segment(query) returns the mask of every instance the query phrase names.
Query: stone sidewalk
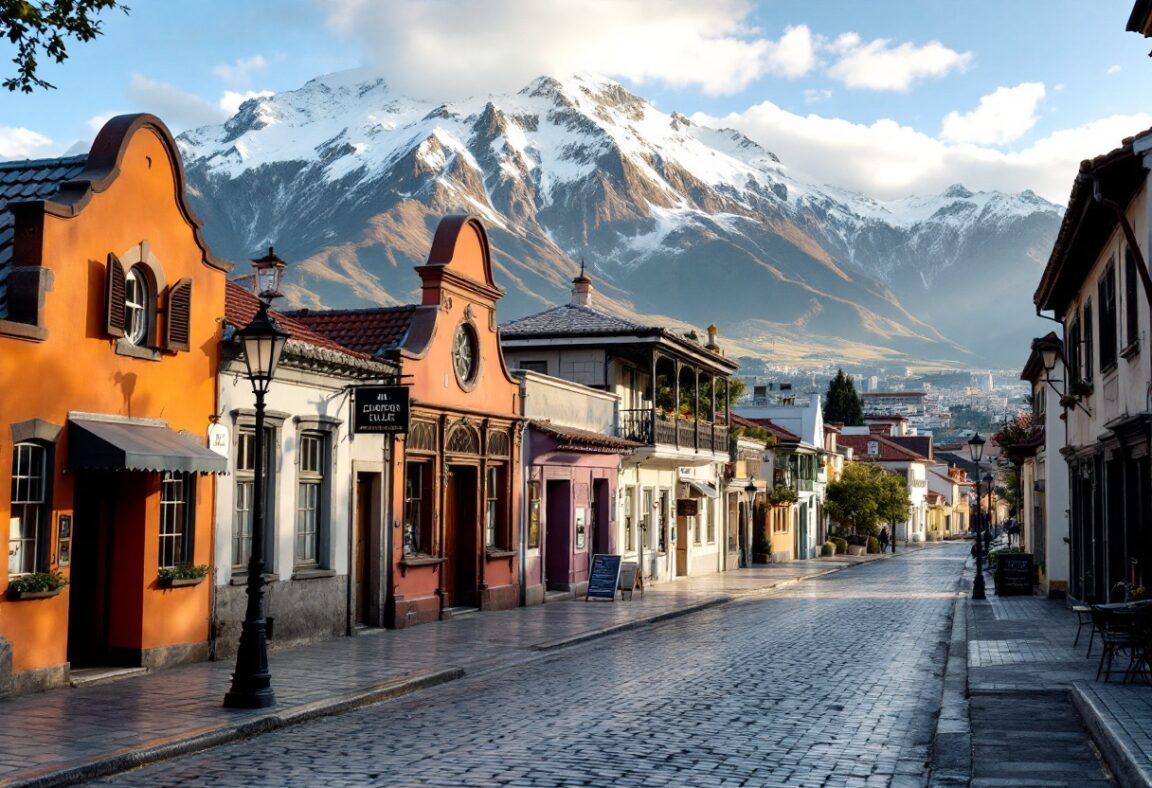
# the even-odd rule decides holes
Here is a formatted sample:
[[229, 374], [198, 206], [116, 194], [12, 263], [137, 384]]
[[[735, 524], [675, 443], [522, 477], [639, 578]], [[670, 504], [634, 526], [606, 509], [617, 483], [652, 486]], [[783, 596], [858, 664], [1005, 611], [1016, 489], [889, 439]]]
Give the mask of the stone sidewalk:
[[[1010, 725], [1007, 721], [1018, 709], [1004, 707], [996, 730], [985, 729], [989, 715], [978, 710], [997, 703], [996, 698], [1019, 706], [1048, 697], [1056, 703], [1071, 701], [1119, 786], [1152, 786], [1152, 687], [1145, 678], [1125, 685], [1122, 674], [1129, 662], [1126, 654], [1117, 658], [1111, 680], [1096, 679], [1101, 647], [1098, 637], [1088, 657], [1089, 627], [1085, 626], [1076, 648], [1077, 617], [1062, 600], [1020, 596], [997, 597], [990, 574], [986, 574], [987, 601], [970, 600], [973, 563], [969, 560], [958, 600], [934, 755], [933, 786], [1001, 784], [983, 781], [973, 774], [972, 756], [991, 742], [1004, 744], [1004, 759], [1027, 758], [1030, 735], [1044, 736], [1046, 720], [1037, 715], [1034, 724]], [[1057, 782], [1049, 784], [1088, 784]]]
[[231, 710], [221, 706], [233, 669], [232, 661], [200, 663], [99, 685], [57, 690], [0, 701], [0, 785], [62, 786], [311, 719], [334, 714], [469, 675], [511, 667], [544, 657], [550, 650], [776, 589], [802, 580], [893, 556], [880, 556], [826, 558], [763, 566], [656, 585], [629, 601], [567, 600], [532, 607], [474, 614], [404, 630], [370, 630], [369, 634], [271, 653], [269, 659], [278, 705], [265, 710]]

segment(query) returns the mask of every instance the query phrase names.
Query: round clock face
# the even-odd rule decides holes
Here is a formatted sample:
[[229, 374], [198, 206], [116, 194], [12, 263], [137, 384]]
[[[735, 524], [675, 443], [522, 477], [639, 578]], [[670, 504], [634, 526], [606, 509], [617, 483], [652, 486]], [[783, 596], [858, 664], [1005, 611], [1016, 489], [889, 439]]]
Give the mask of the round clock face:
[[466, 324], [462, 324], [458, 328], [455, 335], [453, 345], [453, 363], [456, 375], [462, 383], [470, 383], [475, 376], [477, 365], [477, 344], [475, 335], [471, 327]]

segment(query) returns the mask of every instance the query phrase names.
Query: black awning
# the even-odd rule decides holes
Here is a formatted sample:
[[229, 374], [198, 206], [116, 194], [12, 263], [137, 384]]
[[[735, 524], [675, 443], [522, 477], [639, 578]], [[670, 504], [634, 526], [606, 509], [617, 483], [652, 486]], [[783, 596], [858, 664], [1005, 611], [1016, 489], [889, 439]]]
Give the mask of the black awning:
[[224, 473], [227, 469], [227, 459], [164, 425], [124, 421], [102, 421], [83, 419], [71, 419], [69, 431], [69, 466], [73, 471], [91, 469], [161, 472], [172, 471], [210, 473]]

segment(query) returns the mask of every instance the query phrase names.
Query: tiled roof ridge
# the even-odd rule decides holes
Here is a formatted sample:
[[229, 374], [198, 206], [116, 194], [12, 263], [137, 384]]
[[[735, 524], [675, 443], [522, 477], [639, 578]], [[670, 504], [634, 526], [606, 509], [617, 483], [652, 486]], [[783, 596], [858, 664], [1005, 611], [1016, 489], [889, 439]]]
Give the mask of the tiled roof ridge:
[[418, 304], [404, 304], [391, 306], [366, 307], [351, 309], [316, 309], [304, 308], [292, 310], [287, 310], [281, 313], [295, 318], [305, 316], [309, 317], [322, 316], [342, 316], [377, 313], [385, 311], [392, 311], [413, 310], [426, 305]]
[[86, 162], [89, 157], [88, 153], [66, 156], [36, 159], [8, 160], [0, 161], [0, 170], [13, 169], [40, 169], [57, 166], [67, 166]]

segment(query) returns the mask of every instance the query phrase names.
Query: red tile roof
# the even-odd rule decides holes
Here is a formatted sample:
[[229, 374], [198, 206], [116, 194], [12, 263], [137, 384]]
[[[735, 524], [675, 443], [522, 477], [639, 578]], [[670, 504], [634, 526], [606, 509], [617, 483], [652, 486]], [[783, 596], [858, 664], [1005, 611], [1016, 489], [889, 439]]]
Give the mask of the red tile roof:
[[[371, 360], [371, 356], [341, 345], [332, 339], [313, 330], [309, 326], [287, 314], [269, 310], [269, 315], [275, 319], [282, 329], [289, 333], [291, 339], [364, 360]], [[232, 282], [226, 282], [225, 317], [226, 321], [237, 328], [245, 327], [256, 315], [259, 308], [259, 299], [249, 291]]]
[[406, 305], [398, 307], [385, 307], [353, 310], [325, 310], [321, 311], [301, 310], [287, 313], [294, 319], [340, 344], [355, 351], [375, 357], [400, 346], [407, 336], [416, 305]]
[[[864, 461], [901, 462], [915, 461], [920, 462], [928, 462], [928, 458], [899, 445], [884, 437], [876, 435], [841, 435], [838, 440], [840, 446], [854, 449], [854, 459]], [[868, 445], [871, 441], [878, 444], [879, 455], [868, 455]]]
[[731, 421], [734, 426], [757, 427], [765, 428], [775, 436], [778, 442], [785, 443], [801, 443], [803, 439], [786, 429], [774, 424], [771, 420], [766, 418], [754, 419], [739, 416], [736, 414], [731, 414]]
[[548, 420], [532, 420], [530, 423], [532, 428], [555, 439], [560, 450], [591, 451], [605, 453], [618, 453], [627, 452], [640, 446], [637, 442], [596, 432], [555, 424]]

